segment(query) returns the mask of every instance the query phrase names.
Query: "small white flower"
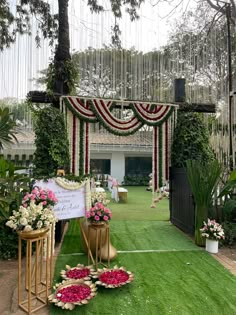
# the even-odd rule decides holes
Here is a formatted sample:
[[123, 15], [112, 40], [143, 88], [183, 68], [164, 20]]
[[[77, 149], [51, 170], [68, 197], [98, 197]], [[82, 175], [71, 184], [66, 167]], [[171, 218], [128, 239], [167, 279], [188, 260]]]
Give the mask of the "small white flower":
[[26, 218], [22, 217], [21, 219], [20, 217], [20, 224], [24, 226], [26, 226], [28, 222]]
[[30, 225], [26, 225], [24, 229], [24, 231], [29, 232], [27, 231], [32, 231], [33, 230], [31, 226]]
[[43, 224], [43, 222], [42, 221], [38, 221], [37, 223], [37, 227], [38, 229], [42, 228]]

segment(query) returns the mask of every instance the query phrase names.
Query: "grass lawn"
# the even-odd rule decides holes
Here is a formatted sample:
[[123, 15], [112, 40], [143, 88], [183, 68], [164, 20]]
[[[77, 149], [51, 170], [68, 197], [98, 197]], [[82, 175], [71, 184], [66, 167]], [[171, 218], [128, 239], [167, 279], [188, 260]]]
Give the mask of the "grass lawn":
[[[163, 315], [167, 314], [182, 315], [218, 314], [227, 315], [236, 314], [236, 278], [203, 249], [198, 247], [186, 236], [174, 226], [168, 222], [169, 215], [167, 199], [156, 204], [156, 208], [150, 208], [151, 200], [151, 194], [142, 187], [133, 188], [129, 187], [128, 203], [109, 203], [114, 215], [110, 223], [111, 229], [111, 243], [118, 251], [117, 257], [111, 264], [125, 267], [134, 273], [136, 279], [131, 283], [118, 289], [107, 289], [98, 287], [98, 294], [88, 305], [76, 307], [73, 311], [66, 311], [52, 305], [49, 314], [54, 315], [67, 313], [88, 315], [92, 314], [131, 315]], [[60, 281], [59, 272], [67, 265], [74, 266], [79, 263], [87, 264], [87, 256], [83, 254], [80, 239], [79, 225], [76, 220], [71, 220], [69, 227], [63, 242], [60, 254], [57, 258], [54, 283]]]

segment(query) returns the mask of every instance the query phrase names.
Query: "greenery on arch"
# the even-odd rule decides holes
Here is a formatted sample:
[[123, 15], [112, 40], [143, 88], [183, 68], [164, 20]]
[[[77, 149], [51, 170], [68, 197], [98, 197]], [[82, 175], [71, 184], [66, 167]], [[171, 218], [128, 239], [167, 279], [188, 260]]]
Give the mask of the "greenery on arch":
[[45, 176], [49, 177], [54, 176], [58, 168], [64, 168], [67, 173], [69, 172], [70, 159], [69, 154], [69, 141], [68, 143], [66, 128], [63, 115], [58, 109], [51, 106], [48, 107], [38, 108], [33, 110], [35, 121], [34, 129], [35, 133], [35, 140], [36, 150], [34, 156], [34, 166], [33, 173], [35, 177]]
[[179, 111], [178, 114], [177, 124], [174, 133], [172, 148], [171, 159], [171, 163], [172, 167], [186, 167], [186, 160], [193, 160], [208, 161], [213, 159], [214, 155], [213, 151], [210, 146], [209, 141], [209, 134], [206, 126], [203, 120], [202, 114], [191, 112], [183, 112]]

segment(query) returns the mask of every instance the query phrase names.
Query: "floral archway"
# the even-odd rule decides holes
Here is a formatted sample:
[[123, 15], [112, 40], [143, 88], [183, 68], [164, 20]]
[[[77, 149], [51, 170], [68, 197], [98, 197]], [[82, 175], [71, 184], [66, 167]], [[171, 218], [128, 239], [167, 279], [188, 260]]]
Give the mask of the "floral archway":
[[[70, 169], [72, 173], [76, 175], [83, 174], [88, 174], [90, 170], [90, 146], [89, 131], [90, 123], [100, 122], [107, 130], [114, 134], [123, 136], [127, 136], [136, 132], [145, 124], [153, 127], [153, 147], [152, 164], [153, 184], [155, 192], [161, 186], [163, 182], [169, 179], [169, 159], [170, 145], [173, 127], [176, 105], [160, 103], [153, 103], [134, 101], [119, 101], [97, 98], [89, 98], [70, 96], [63, 96], [61, 99], [61, 109], [65, 115], [69, 140], [71, 163]], [[112, 108], [118, 103], [127, 104], [134, 114], [130, 118], [125, 120], [116, 118], [112, 112]]]

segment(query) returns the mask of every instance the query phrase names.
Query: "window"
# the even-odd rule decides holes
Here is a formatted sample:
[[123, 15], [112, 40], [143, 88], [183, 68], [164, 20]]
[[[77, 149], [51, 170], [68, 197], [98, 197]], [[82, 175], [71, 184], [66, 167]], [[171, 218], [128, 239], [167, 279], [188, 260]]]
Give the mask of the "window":
[[91, 159], [90, 162], [90, 173], [93, 174], [110, 174], [111, 168], [111, 163], [110, 159]]
[[132, 176], [136, 175], [140, 176], [140, 175], [144, 176], [149, 175], [152, 171], [152, 157], [126, 157], [125, 162], [125, 175], [128, 176]]

